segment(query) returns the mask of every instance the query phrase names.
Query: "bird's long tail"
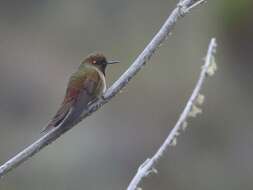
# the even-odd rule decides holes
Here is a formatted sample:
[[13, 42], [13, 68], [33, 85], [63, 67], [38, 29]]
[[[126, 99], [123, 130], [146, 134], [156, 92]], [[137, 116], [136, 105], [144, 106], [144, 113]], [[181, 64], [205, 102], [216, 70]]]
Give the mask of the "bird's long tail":
[[69, 112], [67, 112], [59, 118], [58, 116], [57, 118], [58, 115], [55, 116], [52, 121], [50, 121], [48, 125], [42, 129], [40, 133], [46, 133], [50, 131], [51, 130], [56, 127], [61, 126], [69, 121], [71, 117], [71, 112], [72, 114], [73, 110], [71, 107], [68, 111]]

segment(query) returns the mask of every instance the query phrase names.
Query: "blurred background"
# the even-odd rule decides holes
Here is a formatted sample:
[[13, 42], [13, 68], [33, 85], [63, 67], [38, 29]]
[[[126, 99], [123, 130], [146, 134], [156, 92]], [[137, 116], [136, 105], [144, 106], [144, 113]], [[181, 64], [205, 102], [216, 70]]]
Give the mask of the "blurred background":
[[[206, 98], [203, 108], [203, 114], [189, 122], [189, 128], [179, 137], [177, 146], [169, 150], [157, 166], [158, 174], [145, 179], [141, 185], [144, 190], [160, 189], [187, 190], [239, 189], [252, 190], [253, 166], [253, 129], [252, 125], [253, 69], [252, 61], [253, 41], [253, 0], [210, 0], [205, 4], [195, 9], [187, 16], [178, 22], [170, 37], [153, 57], [146, 67], [134, 78], [123, 92], [97, 112], [25, 163], [1, 179], [0, 190], [43, 190], [47, 189], [62, 190], [75, 189], [104, 190], [125, 189], [139, 166], [145, 159], [153, 154], [164, 140], [175, 123], [195, 85], [210, 38], [216, 36], [219, 45], [216, 58], [218, 66], [215, 76], [207, 80], [202, 91]], [[2, 163], [38, 138], [41, 130], [51, 118], [58, 108], [64, 95], [68, 78], [76, 69], [83, 58], [92, 51], [101, 51], [110, 59], [120, 60], [122, 64], [107, 69], [107, 80], [110, 85], [126, 70], [158, 30], [177, 3], [177, 0], [144, 0], [140, 1], [108, 0], [82, 0], [30, 1], [0, 0], [0, 158]]]

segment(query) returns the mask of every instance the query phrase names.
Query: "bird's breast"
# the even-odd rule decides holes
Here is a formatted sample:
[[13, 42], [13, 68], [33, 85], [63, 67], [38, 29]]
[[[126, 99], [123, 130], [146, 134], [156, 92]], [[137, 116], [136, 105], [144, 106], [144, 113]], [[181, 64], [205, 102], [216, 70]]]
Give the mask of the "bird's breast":
[[98, 95], [100, 95], [104, 94], [107, 88], [106, 86], [106, 82], [104, 74], [97, 68], [95, 68], [98, 73], [101, 80], [101, 93]]
[[102, 93], [104, 94], [105, 93], [107, 88], [106, 85], [105, 77], [103, 75], [102, 77], [102, 90], [103, 88]]

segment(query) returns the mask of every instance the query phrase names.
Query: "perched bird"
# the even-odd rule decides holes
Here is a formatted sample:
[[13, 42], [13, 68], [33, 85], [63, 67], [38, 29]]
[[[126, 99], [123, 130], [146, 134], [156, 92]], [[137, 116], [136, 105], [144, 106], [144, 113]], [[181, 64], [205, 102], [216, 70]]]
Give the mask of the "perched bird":
[[119, 63], [119, 61], [107, 61], [106, 57], [102, 54], [98, 53], [94, 53], [85, 58], [81, 63], [77, 71], [71, 75], [66, 91], [65, 97], [59, 109], [56, 114], [46, 127], [44, 128], [42, 132], [46, 132], [55, 127], [61, 126], [62, 127], [73, 124], [78, 120], [83, 111], [87, 109], [89, 104], [93, 102], [102, 96], [106, 89], [105, 72], [106, 66], [109, 64]]

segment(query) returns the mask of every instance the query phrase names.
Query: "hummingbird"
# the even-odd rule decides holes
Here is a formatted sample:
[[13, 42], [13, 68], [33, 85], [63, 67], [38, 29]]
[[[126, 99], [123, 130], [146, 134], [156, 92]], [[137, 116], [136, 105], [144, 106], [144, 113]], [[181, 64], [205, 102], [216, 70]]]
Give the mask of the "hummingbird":
[[87, 56], [81, 63], [77, 71], [72, 74], [69, 80], [66, 91], [65, 96], [62, 102], [60, 107], [53, 118], [45, 128], [43, 128], [42, 132], [47, 132], [56, 127], [60, 126], [62, 127], [74, 124], [79, 118], [83, 112], [87, 109], [89, 105], [98, 99], [101, 98], [106, 89], [105, 72], [106, 68], [108, 64], [112, 64], [119, 63], [119, 61], [108, 61], [104, 55], [100, 53], [94, 53]]

